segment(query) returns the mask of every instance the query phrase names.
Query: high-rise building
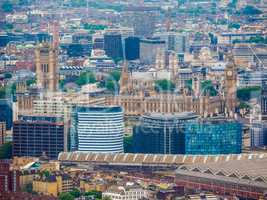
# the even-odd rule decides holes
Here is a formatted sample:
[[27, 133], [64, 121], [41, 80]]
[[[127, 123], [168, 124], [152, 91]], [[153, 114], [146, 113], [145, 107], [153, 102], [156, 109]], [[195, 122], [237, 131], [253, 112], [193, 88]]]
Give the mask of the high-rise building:
[[184, 129], [185, 123], [193, 120], [195, 121], [199, 116], [193, 113], [184, 112], [186, 113], [174, 114], [165, 114], [155, 113], [144, 115], [142, 116], [138, 125], [134, 127], [133, 136], [134, 151], [137, 153], [143, 153], [166, 154], [183, 154], [185, 149], [184, 142]]
[[152, 37], [155, 29], [155, 14], [152, 12], [141, 12], [141, 11], [135, 13], [133, 25], [134, 29], [134, 35], [140, 37]]
[[98, 152], [119, 153], [123, 152], [123, 138], [124, 130], [123, 111], [121, 107], [113, 107], [115, 106], [107, 107], [91, 107], [79, 106], [73, 109], [71, 123], [71, 149], [74, 150], [89, 152]]
[[37, 86], [45, 91], [50, 92], [54, 92], [57, 90], [58, 84], [57, 60], [58, 59], [57, 48], [53, 47], [51, 44], [47, 43], [42, 43], [36, 48], [35, 53], [36, 70], [37, 80]]
[[140, 42], [140, 62], [146, 64], [154, 64], [156, 61], [156, 57], [158, 52], [164, 52], [165, 50], [165, 41], [158, 38], [150, 38], [148, 39], [141, 39]]
[[57, 158], [59, 152], [64, 151], [64, 125], [62, 121], [56, 117], [48, 116], [21, 116], [19, 120], [14, 122], [13, 133], [13, 156], [29, 156], [38, 157], [44, 154], [50, 158], [53, 159]]
[[185, 127], [185, 153], [188, 154], [237, 154], [241, 153], [242, 143], [242, 125], [238, 122], [233, 120], [219, 119], [205, 119], [194, 122], [187, 123]]
[[263, 121], [253, 121], [250, 128], [250, 142], [251, 148], [259, 148], [263, 147], [267, 145], [267, 123]]
[[171, 51], [175, 51], [177, 53], [185, 53], [187, 49], [187, 46], [186, 35], [181, 33], [171, 32], [167, 32], [165, 33], [157, 33], [153, 36], [159, 37], [163, 40], [165, 41], [166, 45], [166, 49]]
[[119, 60], [123, 58], [123, 54], [122, 39], [121, 34], [120, 34], [113, 32], [109, 32], [111, 33], [106, 33], [104, 36], [104, 49], [106, 53], [106, 55], [114, 60]]
[[260, 99], [261, 107], [261, 111], [262, 119], [266, 120], [267, 118], [267, 81], [262, 81], [261, 94]]
[[12, 100], [10, 99], [0, 99], [0, 123], [1, 121], [6, 123], [6, 129], [9, 130], [11, 129], [13, 120], [12, 102]]
[[125, 55], [127, 60], [134, 60], [139, 59], [140, 49], [140, 39], [137, 37], [127, 37], [125, 40]]
[[4, 145], [5, 140], [6, 130], [6, 126], [5, 122], [0, 122], [0, 147], [3, 143]]

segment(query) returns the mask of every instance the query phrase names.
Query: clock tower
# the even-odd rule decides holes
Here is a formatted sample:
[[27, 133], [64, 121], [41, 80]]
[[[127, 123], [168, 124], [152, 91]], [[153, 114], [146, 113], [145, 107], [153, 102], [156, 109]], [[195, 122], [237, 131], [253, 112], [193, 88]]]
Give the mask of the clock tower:
[[225, 88], [224, 86], [225, 94], [225, 98], [226, 110], [228, 113], [233, 115], [235, 111], [236, 105], [236, 69], [233, 58], [232, 56], [228, 55], [227, 58], [227, 62], [228, 62], [225, 69]]

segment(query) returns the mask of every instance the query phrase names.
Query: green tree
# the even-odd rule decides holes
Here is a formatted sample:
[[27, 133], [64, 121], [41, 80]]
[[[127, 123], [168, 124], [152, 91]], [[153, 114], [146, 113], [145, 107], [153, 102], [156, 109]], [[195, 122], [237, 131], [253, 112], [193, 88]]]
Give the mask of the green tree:
[[4, 76], [4, 78], [8, 79], [12, 78], [12, 74], [10, 73], [5, 73]]
[[208, 80], [201, 82], [201, 92], [206, 95], [208, 94], [208, 95], [212, 96], [216, 96], [218, 93], [212, 84], [213, 83], [209, 80]]
[[105, 82], [105, 86], [107, 89], [108, 90], [115, 93], [116, 92], [118, 92], [119, 88], [118, 82], [117, 82], [112, 79], [110, 79], [108, 78]]
[[26, 85], [28, 86], [32, 86], [30, 85], [36, 84], [36, 79], [28, 79], [30, 80], [26, 80]]
[[163, 80], [159, 80], [155, 81], [155, 89], [157, 92], [161, 92], [174, 91], [175, 87], [175, 85], [172, 81], [165, 79], [161, 79]]
[[242, 9], [241, 12], [242, 14], [247, 15], [257, 15], [262, 14], [262, 11], [255, 7], [251, 5], [248, 5]]
[[228, 28], [231, 28], [238, 29], [242, 26], [238, 23], [232, 23], [228, 25]]
[[112, 198], [107, 196], [106, 196], [101, 199], [103, 200], [112, 200]]
[[80, 77], [75, 81], [76, 84], [81, 86], [86, 84], [95, 83], [96, 81], [96, 79], [94, 73], [90, 72], [83, 72], [85, 73], [81, 73]]
[[76, 198], [69, 193], [63, 192], [65, 193], [61, 193], [59, 196], [59, 200], [73, 200]]
[[75, 188], [73, 190], [69, 192], [70, 194], [76, 198], [80, 197], [81, 195], [81, 193], [79, 189]]
[[85, 192], [84, 195], [87, 196], [92, 196], [97, 199], [102, 199], [102, 192], [95, 190], [90, 190], [92, 191]]
[[241, 88], [237, 90], [237, 98], [241, 101], [248, 101], [253, 98], [258, 98], [256, 97], [260, 96], [261, 92], [261, 87], [257, 86], [251, 86], [249, 87]]
[[111, 72], [110, 75], [112, 78], [113, 76], [113, 80], [114, 79], [118, 82], [120, 80], [121, 72], [117, 70], [115, 70]]
[[27, 183], [29, 184], [26, 184], [24, 189], [22, 189], [26, 192], [31, 193], [33, 192], [33, 187], [32, 183]]
[[185, 86], [188, 90], [192, 91], [192, 79], [188, 80], [185, 81]]
[[0, 159], [11, 159], [12, 157], [12, 144], [13, 143], [10, 142], [6, 143], [0, 146]]
[[13, 5], [10, 1], [6, 1], [4, 2], [3, 2], [2, 6], [2, 10], [5, 12], [12, 12], [13, 10]]
[[267, 39], [261, 36], [256, 36], [254, 37], [250, 37], [250, 39], [246, 42], [255, 43], [266, 43], [267, 41]]

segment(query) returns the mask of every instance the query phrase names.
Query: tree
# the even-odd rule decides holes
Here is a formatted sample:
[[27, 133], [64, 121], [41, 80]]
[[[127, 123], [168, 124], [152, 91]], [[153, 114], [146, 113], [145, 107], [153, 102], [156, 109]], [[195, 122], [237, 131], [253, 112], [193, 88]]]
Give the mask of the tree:
[[2, 10], [5, 12], [12, 12], [13, 10], [13, 4], [9, 1], [5, 1], [2, 5]]
[[112, 198], [107, 196], [106, 196], [101, 199], [103, 200], [112, 200]]
[[12, 144], [13, 143], [10, 142], [6, 143], [0, 146], [0, 159], [11, 159], [12, 157]]
[[257, 15], [262, 14], [262, 11], [258, 9], [253, 6], [249, 5], [248, 5], [242, 9], [241, 12], [242, 14], [247, 15]]
[[36, 84], [36, 79], [28, 79], [30, 80], [26, 80], [26, 85], [28, 86], [32, 86], [30, 85]]
[[253, 37], [249, 37], [251, 38], [249, 39], [248, 42], [253, 43], [266, 43], [267, 41], [267, 39], [261, 36], [257, 36]]
[[238, 23], [232, 23], [228, 25], [228, 28], [231, 28], [238, 29], [242, 26]]
[[261, 92], [261, 87], [257, 86], [251, 86], [249, 87], [241, 88], [237, 90], [237, 98], [242, 101], [248, 101], [252, 98], [256, 98], [260, 96]]
[[9, 79], [12, 78], [12, 74], [10, 73], [5, 73], [4, 76], [5, 79]]
[[34, 192], [33, 191], [33, 187], [32, 183], [29, 183], [25, 185], [24, 191], [30, 193]]
[[87, 196], [92, 196], [97, 199], [102, 199], [102, 192], [95, 190], [90, 190], [92, 191], [85, 192], [84, 195]]
[[115, 70], [111, 72], [110, 75], [112, 78], [113, 76], [113, 80], [114, 79], [118, 82], [120, 80], [121, 72], [117, 70]]
[[163, 92], [174, 91], [175, 87], [175, 85], [172, 81], [165, 79], [161, 80], [157, 80], [155, 83], [155, 90], [158, 92]]
[[80, 77], [75, 81], [76, 84], [80, 86], [87, 84], [93, 83], [97, 82], [96, 81], [95, 75], [91, 72], [83, 72], [85, 73], [81, 73]]
[[75, 188], [73, 190], [69, 192], [70, 194], [76, 198], [80, 197], [81, 195], [81, 193], [79, 189]]
[[207, 80], [202, 82], [201, 83], [201, 92], [205, 94], [206, 96], [207, 94], [211, 96], [216, 96], [218, 93], [212, 84], [213, 83], [209, 80]]
[[69, 193], [61, 193], [59, 196], [59, 200], [73, 200], [76, 198], [73, 196]]

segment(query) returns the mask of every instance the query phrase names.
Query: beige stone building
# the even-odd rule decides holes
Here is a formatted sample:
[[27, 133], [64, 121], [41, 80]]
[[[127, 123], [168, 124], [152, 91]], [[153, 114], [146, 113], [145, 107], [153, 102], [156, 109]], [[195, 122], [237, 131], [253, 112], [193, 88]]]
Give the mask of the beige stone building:
[[191, 112], [195, 112], [203, 116], [209, 114], [221, 113], [224, 112], [224, 100], [219, 96], [211, 97], [207, 96], [203, 96], [196, 98], [192, 96], [178, 95], [165, 94], [161, 95], [157, 95], [149, 97], [140, 96], [136, 96], [126, 95], [122, 96], [107, 97], [106, 101], [108, 105], [119, 105], [123, 107], [126, 116], [137, 115], [141, 115], [145, 113], [154, 112], [171, 113], [175, 113], [188, 111]]

